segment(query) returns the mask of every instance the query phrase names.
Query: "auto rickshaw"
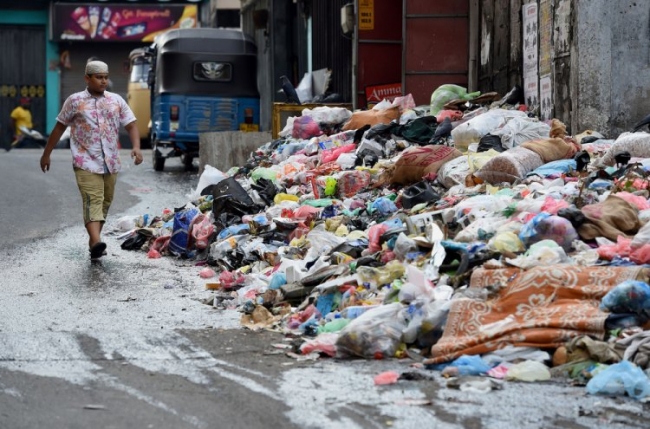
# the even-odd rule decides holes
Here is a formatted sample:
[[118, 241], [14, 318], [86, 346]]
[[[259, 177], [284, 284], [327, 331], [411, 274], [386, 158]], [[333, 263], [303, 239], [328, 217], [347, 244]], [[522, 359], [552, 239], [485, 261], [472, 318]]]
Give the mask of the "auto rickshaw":
[[149, 72], [151, 68], [151, 57], [148, 53], [148, 49], [145, 47], [132, 50], [129, 55], [129, 70], [130, 74], [127, 91], [127, 103], [136, 116], [138, 129], [142, 142], [144, 148], [147, 144], [150, 136], [150, 107], [151, 103], [150, 98], [150, 90], [148, 84]]
[[238, 30], [207, 28], [172, 29], [160, 35], [149, 49], [152, 60], [149, 82], [151, 93], [151, 140], [153, 156], [153, 166], [156, 171], [163, 171], [166, 158], [180, 156], [186, 168], [191, 170], [193, 158], [199, 155], [199, 133], [222, 131], [259, 131], [260, 99], [257, 83], [257, 68], [256, 47], [253, 39]]

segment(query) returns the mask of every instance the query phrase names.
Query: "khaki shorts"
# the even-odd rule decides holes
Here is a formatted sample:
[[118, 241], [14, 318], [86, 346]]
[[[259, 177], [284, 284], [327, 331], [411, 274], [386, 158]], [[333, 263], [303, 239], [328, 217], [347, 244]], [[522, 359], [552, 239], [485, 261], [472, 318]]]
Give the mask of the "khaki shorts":
[[105, 222], [113, 198], [117, 178], [117, 174], [98, 174], [89, 172], [78, 168], [74, 168], [76, 179], [82, 198], [84, 223], [96, 221]]

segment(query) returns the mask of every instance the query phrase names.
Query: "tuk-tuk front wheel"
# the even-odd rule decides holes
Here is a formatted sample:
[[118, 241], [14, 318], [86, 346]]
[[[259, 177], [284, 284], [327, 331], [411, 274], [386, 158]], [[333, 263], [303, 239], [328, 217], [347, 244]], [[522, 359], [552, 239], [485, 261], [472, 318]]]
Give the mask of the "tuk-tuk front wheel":
[[165, 159], [159, 151], [155, 148], [152, 150], [153, 156], [153, 166], [155, 171], [164, 171]]

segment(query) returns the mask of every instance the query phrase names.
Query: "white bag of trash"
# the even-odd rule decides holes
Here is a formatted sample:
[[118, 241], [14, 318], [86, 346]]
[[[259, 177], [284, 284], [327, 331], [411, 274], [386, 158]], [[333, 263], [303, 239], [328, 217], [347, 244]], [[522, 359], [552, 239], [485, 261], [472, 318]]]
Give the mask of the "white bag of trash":
[[200, 197], [203, 190], [209, 186], [219, 183], [222, 180], [228, 177], [227, 175], [216, 168], [206, 164], [203, 172], [200, 177], [196, 188], [190, 196], [191, 199], [195, 199]]
[[500, 128], [509, 120], [516, 117], [526, 117], [526, 113], [514, 110], [497, 109], [493, 109], [474, 118], [454, 128], [451, 133], [456, 148], [461, 151], [466, 151], [468, 147], [471, 143], [478, 143], [482, 137]]

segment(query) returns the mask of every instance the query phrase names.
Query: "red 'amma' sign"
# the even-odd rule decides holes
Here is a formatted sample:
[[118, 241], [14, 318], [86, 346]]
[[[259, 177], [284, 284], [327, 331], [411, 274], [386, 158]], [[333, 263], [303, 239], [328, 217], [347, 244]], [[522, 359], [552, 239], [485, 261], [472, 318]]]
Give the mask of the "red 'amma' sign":
[[402, 87], [401, 83], [395, 83], [393, 84], [378, 85], [372, 86], [367, 86], [365, 90], [367, 103], [378, 103], [386, 99], [393, 101], [394, 97], [402, 96]]

